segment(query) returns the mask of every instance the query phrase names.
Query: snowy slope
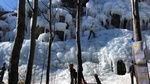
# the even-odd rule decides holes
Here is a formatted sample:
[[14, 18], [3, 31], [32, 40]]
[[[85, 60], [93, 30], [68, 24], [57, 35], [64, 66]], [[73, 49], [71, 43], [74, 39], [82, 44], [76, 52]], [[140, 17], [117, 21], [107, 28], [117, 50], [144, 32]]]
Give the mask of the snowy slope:
[[[81, 44], [83, 65], [83, 73], [87, 82], [90, 83], [96, 82], [93, 75], [96, 73], [99, 77], [102, 83], [103, 84], [129, 84], [130, 82], [130, 76], [128, 72], [126, 75], [121, 76], [116, 74], [117, 61], [121, 59], [125, 62], [127, 71], [130, 64], [131, 58], [131, 44], [129, 41], [132, 36], [133, 38], [133, 32], [130, 30], [112, 27], [112, 26], [105, 21], [108, 19], [110, 23], [110, 17], [108, 17], [109, 13], [116, 13], [123, 16], [121, 19], [131, 19], [131, 7], [130, 0], [89, 0], [89, 1], [86, 5], [86, 14], [87, 15], [82, 18], [81, 29], [82, 29], [81, 36]], [[76, 71], [77, 69], [76, 44], [76, 40], [72, 38], [70, 38], [65, 41], [61, 41], [55, 40], [52, 45], [52, 49], [51, 72], [51, 78], [50, 84], [69, 84], [70, 80], [70, 74], [68, 69], [68, 65], [72, 62], [75, 66]], [[48, 42], [43, 42], [41, 41], [42, 37], [46, 37], [47, 33], [44, 33], [40, 38], [36, 40], [36, 44], [35, 57], [33, 71], [32, 83], [35, 84], [39, 84], [43, 78], [42, 83], [45, 84], [46, 65], [47, 59], [46, 59], [48, 51]], [[4, 61], [7, 65], [8, 64], [11, 51], [13, 45], [13, 41], [12, 41], [15, 35], [16, 29], [14, 28], [15, 26], [15, 20], [14, 20], [16, 17], [8, 15], [6, 20], [5, 20], [7, 23], [0, 21], [2, 23], [0, 26], [6, 25], [3, 27], [9, 26], [10, 32], [7, 32], [7, 34], [4, 38], [5, 40], [10, 39], [12, 40], [8, 42], [1, 42], [0, 45], [0, 64], [1, 66]], [[20, 55], [19, 68], [19, 72], [20, 80], [24, 80], [27, 61], [28, 57], [30, 39], [25, 39], [23, 43], [23, 44]], [[148, 20], [150, 15], [149, 11], [150, 7], [148, 5], [144, 3], [140, 3], [141, 19], [145, 21], [147, 21]], [[142, 31], [142, 35], [143, 41], [147, 41], [148, 51], [149, 53], [150, 49], [150, 30], [145, 30], [147, 31]], [[69, 17], [65, 20], [71, 22], [71, 26], [72, 24], [72, 16], [68, 15], [70, 14], [65, 9], [57, 8], [54, 12], [58, 11], [58, 14], [57, 18], [59, 15], [69, 16]], [[94, 31], [96, 34], [96, 38], [90, 38], [90, 40], [87, 40], [89, 33], [88, 29], [92, 24], [97, 29]], [[38, 20], [37, 25], [46, 28], [48, 28], [48, 26], [44, 24], [46, 23], [41, 16], [38, 16]], [[103, 24], [108, 26], [111, 29], [107, 30], [105, 29], [102, 24], [99, 23], [99, 21], [103, 22]], [[8, 75], [7, 71], [4, 77], [5, 81], [6, 83], [7, 81]], [[53, 2], [55, 7], [57, 7], [57, 3], [59, 3], [59, 0]], [[41, 10], [45, 10], [46, 9], [42, 6]], [[30, 33], [28, 28], [26, 34]], [[62, 25], [64, 25], [62, 30], [64, 31], [65, 24]], [[113, 67], [113, 72], [111, 72], [111, 67]], [[56, 27], [61, 29], [61, 26]], [[111, 66], [111, 61], [113, 64], [113, 66]], [[0, 31], [0, 35], [3, 34]], [[28, 35], [25, 37], [29, 38]], [[114, 9], [118, 8], [118, 10]], [[74, 25], [73, 28], [75, 28]]]
[[[112, 29], [110, 30], [105, 30], [97, 32], [96, 33], [97, 37], [96, 38], [92, 38], [89, 40], [87, 40], [88, 36], [85, 36], [81, 38], [82, 57], [83, 61], [83, 73], [87, 82], [95, 82], [95, 80], [93, 76], [94, 73], [96, 73], [100, 76], [101, 81], [107, 84], [114, 79], [117, 82], [121, 82], [124, 78], [128, 81], [123, 80], [126, 82], [129, 82], [129, 73], [124, 76], [120, 76], [116, 75], [116, 72], [111, 72], [110, 63], [108, 63], [112, 60], [114, 64], [114, 71], [116, 71], [116, 68], [115, 70], [117, 60], [121, 59], [124, 60], [126, 65], [127, 69], [130, 64], [131, 56], [131, 45], [129, 41], [129, 40], [132, 35], [132, 31], [130, 31], [122, 29]], [[70, 77], [68, 68], [68, 64], [70, 63], [74, 63], [76, 68], [77, 61], [76, 58], [76, 52], [75, 39], [69, 39], [71, 40], [55, 42], [52, 45], [52, 52], [51, 73], [52, 79], [51, 77], [52, 82], [56, 82], [57, 80], [57, 83], [51, 83], [54, 84], [59, 84], [60, 81], [63, 84], [69, 84], [69, 77]], [[42, 73], [42, 69], [43, 61], [46, 56], [48, 43], [37, 41], [35, 56], [33, 78], [34, 79], [39, 81]], [[19, 67], [19, 71], [20, 75], [25, 75], [24, 72], [26, 67], [28, 51], [29, 47], [29, 40], [25, 40], [22, 47], [20, 61]], [[2, 65], [2, 62], [6, 62], [8, 65], [8, 62], [13, 42], [2, 42], [4, 43], [0, 43], [0, 48], [1, 56], [0, 60]], [[149, 31], [143, 31], [143, 40], [147, 41], [148, 48], [148, 52], [150, 50], [149, 48], [150, 44], [149, 43], [150, 39], [149, 35], [150, 35]], [[43, 74], [43, 83], [45, 79], [45, 72], [46, 68], [45, 68], [44, 68]], [[7, 79], [7, 74], [5, 74], [5, 79]], [[117, 79], [120, 78], [120, 80]]]

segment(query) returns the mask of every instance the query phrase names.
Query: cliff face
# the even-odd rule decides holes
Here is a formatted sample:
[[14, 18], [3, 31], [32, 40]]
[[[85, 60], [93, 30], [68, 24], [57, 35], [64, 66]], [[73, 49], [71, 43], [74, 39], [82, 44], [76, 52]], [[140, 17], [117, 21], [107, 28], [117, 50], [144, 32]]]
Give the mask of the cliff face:
[[[131, 4], [129, 0], [116, 1], [114, 0], [82, 0], [81, 19], [81, 35], [88, 31], [89, 27], [92, 25], [98, 30], [102, 29], [100, 28], [108, 29], [117, 28], [121, 28], [125, 29], [132, 30], [132, 18], [131, 14], [132, 14], [131, 8]], [[52, 4], [52, 30], [55, 35], [61, 40], [63, 40], [69, 37], [70, 38], [75, 38], [76, 10], [76, 0], [58, 0], [57, 2]], [[13, 32], [14, 35], [15, 31], [15, 23], [14, 19], [16, 18], [16, 13], [3, 11], [1, 12], [0, 10], [0, 20], [4, 21], [8, 25], [7, 28], [2, 28], [2, 25], [0, 29], [1, 34], [0, 32], [1, 42], [3, 37], [12, 36], [7, 33]], [[38, 12], [37, 30], [36, 35], [37, 40], [41, 33], [48, 33], [49, 31], [49, 27], [48, 23], [44, 17], [43, 19], [43, 15], [47, 17], [48, 18], [49, 16], [47, 7], [44, 5], [48, 5], [48, 1], [43, 3], [46, 3], [44, 4], [39, 2], [39, 7], [42, 12]], [[145, 2], [140, 1], [139, 4], [140, 22], [141, 30], [146, 30], [150, 29], [150, 13], [147, 11], [150, 11], [150, 6]], [[30, 20], [32, 17], [32, 12], [29, 6], [27, 4], [26, 6], [26, 12], [27, 10], [26, 17], [26, 22], [27, 28], [25, 32], [26, 32], [26, 38], [29, 38], [30, 34]], [[6, 41], [10, 40], [11, 39], [6, 39], [2, 41]], [[13, 37], [9, 37], [7, 38], [11, 38]]]

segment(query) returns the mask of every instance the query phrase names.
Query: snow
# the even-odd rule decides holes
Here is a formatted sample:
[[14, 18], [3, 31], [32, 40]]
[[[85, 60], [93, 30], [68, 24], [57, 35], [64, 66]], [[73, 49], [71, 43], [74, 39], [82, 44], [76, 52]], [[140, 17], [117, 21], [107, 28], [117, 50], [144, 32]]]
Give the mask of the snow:
[[71, 24], [72, 23], [72, 19], [73, 19], [71, 15], [70, 14], [66, 14], [65, 17], [65, 22]]
[[8, 16], [5, 20], [8, 24], [8, 27], [10, 31], [13, 31], [15, 29], [16, 25], [16, 16], [10, 16], [12, 15]]
[[[124, 3], [125, 2], [119, 1], [115, 3], [114, 4], [112, 7], [111, 12], [112, 10], [111, 14], [115, 14], [122, 15], [124, 14], [126, 10], [126, 7]], [[117, 9], [117, 10], [116, 11], [116, 9]]]
[[1, 22], [0, 27], [1, 28], [4, 30], [7, 28], [8, 28], [8, 24], [4, 21], [0, 20], [0, 24]]
[[[83, 73], [87, 82], [96, 82], [94, 78], [93, 79], [93, 74], [98, 74], [102, 82], [102, 83], [109, 84], [113, 79], [113, 84], [118, 84], [124, 80], [123, 84], [131, 82], [130, 81], [130, 77], [128, 73], [127, 72], [125, 76], [116, 75], [116, 66], [117, 60], [118, 60], [122, 59], [125, 63], [127, 68], [129, 67], [131, 58], [131, 45], [129, 41], [130, 37], [131, 37], [133, 32], [125, 29], [112, 29], [108, 30], [103, 30], [96, 32], [97, 38], [92, 38], [89, 40], [87, 40], [88, 36], [82, 37], [81, 38], [82, 57], [83, 61]], [[74, 63], [75, 67], [76, 70], [77, 68], [77, 61], [76, 52], [75, 39], [69, 39], [71, 40], [54, 42], [52, 45], [52, 60], [51, 65], [52, 71], [51, 76], [56, 78], [51, 78], [54, 79], [50, 82], [55, 82], [55, 84], [63, 83], [65, 84], [69, 84], [69, 77], [70, 77], [68, 68], [68, 64], [70, 63]], [[47, 56], [48, 43], [37, 40], [36, 43], [35, 62], [34, 62], [36, 70], [35, 70], [34, 74], [38, 76], [35, 80], [41, 80], [39, 79], [42, 73], [42, 67], [43, 61], [47, 62], [46, 61], [45, 57]], [[29, 40], [24, 40], [23, 46], [21, 52], [20, 56], [21, 54], [19, 65], [19, 72], [24, 75], [22, 69], [26, 67], [27, 58], [29, 50]], [[8, 65], [8, 62], [13, 43], [11, 42], [4, 42], [0, 44], [1, 59], [0, 57], [1, 62], [6, 62]], [[142, 31], [143, 39], [147, 41], [147, 45], [150, 46], [149, 42], [150, 40], [149, 35], [150, 35], [149, 31]], [[110, 61], [112, 61], [113, 62], [114, 72], [111, 72], [111, 68]], [[5, 74], [5, 81], [7, 78], [7, 74]], [[45, 77], [45, 72], [46, 68], [44, 68], [44, 75]], [[43, 84], [45, 78], [43, 76]], [[149, 47], [148, 46], [148, 51], [150, 51]], [[55, 71], [55, 68], [59, 69]], [[46, 67], [46, 63], [44, 63], [45, 65]], [[117, 79], [120, 78], [120, 80]]]
[[102, 26], [99, 24], [99, 20], [98, 19], [100, 18], [94, 18], [90, 16], [85, 16], [81, 19], [83, 19], [82, 22], [82, 29], [85, 30], [89, 30], [90, 27], [93, 26], [95, 27], [95, 30], [103, 29], [101, 27], [97, 28], [96, 26]]
[[16, 33], [16, 30], [12, 31], [6, 32], [6, 34], [4, 38], [3, 37], [3, 41], [13, 41]]
[[37, 18], [37, 26], [42, 27], [46, 25], [44, 24], [48, 24], [47, 19], [46, 21], [43, 17], [39, 16]]
[[[102, 84], [130, 84], [130, 76], [129, 72], [124, 75], [117, 75], [117, 60], [123, 60], [126, 66], [127, 72], [132, 58], [131, 55], [131, 47], [130, 38], [133, 37], [133, 31], [129, 30], [129, 21], [127, 23], [127, 29], [117, 28], [111, 28], [111, 25], [107, 23], [107, 20], [110, 24], [111, 20], [110, 15], [115, 14], [121, 15], [121, 23], [125, 20], [131, 20], [131, 4], [129, 0], [90, 0], [86, 5], [86, 15], [81, 18], [81, 36], [80, 34], [81, 40], [81, 44], [83, 67], [83, 73], [85, 80], [89, 83], [96, 83], [96, 80], [94, 78], [94, 74], [98, 74]], [[60, 8], [61, 4], [60, 0], [53, 0], [53, 10], [52, 19], [55, 18], [54, 22], [52, 22], [52, 30], [64, 31], [66, 37], [67, 34], [67, 38], [65, 41], [55, 40], [59, 37], [56, 36], [52, 44], [51, 61], [50, 84], [70, 84], [70, 76], [68, 64], [73, 63], [77, 71], [77, 59], [76, 40], [70, 35], [75, 34], [75, 26], [73, 23], [74, 18], [71, 15], [65, 8]], [[41, 78], [43, 84], [45, 84], [46, 76], [46, 69], [48, 49], [49, 32], [44, 32], [39, 35], [39, 36], [36, 40], [36, 46], [34, 64], [32, 78], [32, 82], [33, 84], [41, 82]], [[9, 14], [2, 16], [6, 17], [5, 21], [0, 21], [0, 27], [5, 29], [8, 28], [8, 32], [0, 31], [0, 37], [2, 37], [4, 42], [0, 42], [0, 66], [4, 61], [8, 66], [9, 62], [9, 59], [11, 51], [13, 45], [13, 41], [16, 33], [16, 16], [12, 16]], [[19, 81], [23, 81], [25, 77], [26, 67], [30, 45], [29, 34], [30, 29], [29, 28], [31, 18], [26, 18], [27, 27], [26, 31], [26, 35], [23, 44], [20, 55], [19, 66]], [[148, 22], [150, 18], [150, 6], [145, 3], [141, 2], [139, 5], [140, 13], [141, 24], [141, 26], [144, 24], [143, 21]], [[37, 18], [37, 26], [44, 28], [49, 30], [49, 25], [47, 21], [43, 17], [41, 13]], [[144, 42], [145, 40], [148, 48], [148, 52], [150, 52], [150, 30], [145, 30], [147, 31], [142, 31], [142, 36]], [[89, 33], [89, 27], [93, 25], [95, 28], [96, 38], [90, 38], [90, 40], [87, 40]], [[48, 16], [48, 12], [44, 5], [39, 2], [39, 6], [47, 18]], [[4, 76], [4, 81], [7, 82], [8, 74], [7, 70]], [[59, 22], [61, 16], [65, 16], [65, 22]], [[27, 11], [31, 10], [28, 5], [27, 5]], [[104, 26], [108, 26], [110, 29], [107, 30]], [[41, 0], [45, 3], [48, 0]], [[69, 25], [68, 29], [65, 28]], [[111, 71], [113, 67], [113, 72]], [[4, 34], [5, 32], [5, 36], [3, 36]], [[32, 0], [31, 1], [32, 4]]]
[[65, 31], [66, 29], [67, 24], [66, 23], [58, 22], [60, 23], [55, 23], [55, 30], [61, 31]]
[[[48, 42], [49, 40], [50, 33], [43, 33], [41, 34], [40, 34], [37, 40], [43, 42]], [[52, 32], [52, 37], [54, 35]]]

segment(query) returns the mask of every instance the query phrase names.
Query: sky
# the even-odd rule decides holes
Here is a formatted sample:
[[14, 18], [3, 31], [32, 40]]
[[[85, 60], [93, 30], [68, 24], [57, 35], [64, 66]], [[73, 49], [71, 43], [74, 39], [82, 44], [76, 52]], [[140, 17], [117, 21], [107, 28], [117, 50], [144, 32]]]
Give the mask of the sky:
[[[81, 31], [81, 38], [80, 36], [82, 55], [83, 65], [83, 74], [87, 82], [93, 84], [96, 82], [93, 75], [97, 74], [103, 84], [130, 84], [130, 75], [128, 72], [129, 67], [131, 64], [132, 55], [131, 52], [131, 48], [132, 44], [130, 43], [130, 39], [133, 35], [133, 31], [126, 29], [112, 27], [111, 25], [106, 24], [106, 20], [111, 18], [106, 16], [111, 13], [116, 13], [122, 15], [121, 21], [123, 18], [129, 19], [131, 15], [130, 4], [127, 0], [120, 0], [122, 1], [117, 0], [90, 0], [86, 5], [86, 15], [82, 19], [81, 26], [82, 24]], [[50, 78], [50, 84], [70, 84], [70, 75], [68, 67], [70, 63], [74, 63], [74, 67], [77, 71], [76, 40], [72, 37], [71, 39], [70, 30], [73, 35], [75, 31], [75, 25], [72, 24], [73, 20], [71, 16], [68, 11], [63, 8], [56, 8], [60, 6], [57, 4], [59, 0], [52, 5], [55, 7], [53, 11], [56, 15], [56, 21], [60, 21], [58, 15], [65, 16], [65, 21], [72, 25], [66, 30], [66, 23], [59, 22], [55, 23], [57, 26], [56, 30], [65, 31], [65, 33], [68, 37], [66, 41], [62, 41], [56, 36], [52, 45], [51, 69]], [[45, 33], [40, 34], [36, 42], [35, 58], [34, 63], [32, 79], [32, 84], [39, 84], [42, 78], [42, 83], [45, 84], [46, 74], [46, 64], [47, 60], [46, 59], [48, 51], [48, 43], [49, 33], [43, 32]], [[0, 42], [0, 66], [4, 62], [6, 62], [8, 68], [10, 53], [11, 55], [11, 50], [13, 45], [13, 41], [16, 33], [15, 25], [16, 21], [16, 17], [10, 14], [2, 16], [7, 18], [5, 21], [0, 21], [0, 27], [5, 30], [5, 29], [9, 28], [8, 32], [0, 31], [0, 35], [3, 42]], [[20, 54], [19, 69], [19, 80], [23, 81], [24, 79], [28, 56], [30, 43], [29, 35], [30, 31], [29, 25], [30, 19], [26, 18], [28, 20], [26, 33], [25, 32], [25, 37]], [[117, 75], [117, 60], [123, 60], [126, 66], [127, 73], [124, 75]], [[146, 41], [148, 52], [150, 52], [150, 30], [142, 31], [142, 37], [143, 41]], [[143, 17], [140, 18], [147, 21], [147, 17], [145, 16], [150, 16], [149, 10], [149, 6], [143, 3], [140, 7]], [[37, 23], [38, 26], [44, 28], [44, 29], [48, 28], [47, 23], [42, 16], [38, 16]], [[89, 31], [88, 29], [92, 24], [95, 28], [96, 39], [92, 37], [88, 40]], [[8, 75], [8, 71], [5, 72], [4, 80], [7, 84]], [[104, 25], [108, 25], [109, 29], [104, 28], [102, 24], [99, 23], [99, 21], [102, 21]], [[45, 10], [44, 6], [40, 5], [41, 9]], [[119, 8], [116, 10], [113, 8]], [[147, 66], [150, 66], [149, 62]], [[113, 72], [111, 71], [113, 66]], [[108, 3], [107, 1], [112, 1]], [[150, 72], [150, 67], [149, 70]], [[28, 10], [28, 6], [27, 7]]]
[[13, 11], [11, 10], [17, 9], [17, 1], [19, 0], [0, 0], [0, 5], [5, 9], [3, 10], [9, 11]]

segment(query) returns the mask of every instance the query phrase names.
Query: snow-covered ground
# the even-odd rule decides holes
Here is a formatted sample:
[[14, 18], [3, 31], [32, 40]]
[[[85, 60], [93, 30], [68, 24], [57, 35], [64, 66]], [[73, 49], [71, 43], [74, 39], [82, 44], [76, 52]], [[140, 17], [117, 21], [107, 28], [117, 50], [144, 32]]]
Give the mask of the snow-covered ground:
[[[94, 74], [98, 74], [102, 84], [130, 84], [130, 76], [129, 72], [124, 75], [117, 75], [117, 60], [123, 60], [126, 66], [127, 72], [130, 65], [131, 59], [131, 47], [130, 38], [133, 37], [133, 32], [130, 30], [119, 28], [115, 28], [111, 25], [106, 22], [108, 19], [110, 23], [112, 18], [108, 17], [111, 12], [111, 14], [115, 13], [122, 16], [121, 18], [122, 22], [125, 19], [131, 19], [131, 5], [130, 0], [90, 0], [86, 5], [86, 16], [82, 17], [81, 28], [81, 44], [83, 65], [83, 73], [85, 80], [89, 83], [95, 83]], [[52, 53], [50, 79], [51, 79], [50, 84], [70, 84], [70, 75], [68, 67], [70, 63], [74, 64], [76, 71], [77, 67], [76, 44], [76, 40], [70, 37], [65, 41], [61, 41], [56, 37], [52, 45]], [[48, 48], [48, 42], [42, 42], [43, 40], [46, 41], [49, 34], [47, 33], [42, 33], [36, 41], [36, 46], [34, 63], [32, 79], [32, 84], [38, 84], [41, 82], [45, 84], [46, 75], [46, 68]], [[13, 44], [13, 40], [16, 32], [15, 25], [16, 21], [16, 17], [10, 15], [12, 14], [8, 14], [3, 16], [8, 18], [4, 21], [0, 21], [0, 26], [5, 30], [10, 29], [3, 37], [4, 32], [0, 30], [0, 36], [3, 36], [2, 40], [6, 42], [0, 42], [0, 66], [5, 61], [8, 67], [10, 54]], [[26, 67], [28, 57], [30, 40], [28, 38], [30, 30], [29, 28], [30, 22], [30, 18], [26, 18], [27, 20], [27, 26], [25, 40], [24, 40], [20, 55], [19, 68], [19, 80], [23, 81], [25, 77]], [[57, 8], [60, 0], [53, 0], [53, 6], [55, 7], [52, 12], [56, 13], [56, 20], [59, 20], [59, 15], [65, 16], [65, 22], [71, 22], [67, 33], [65, 29], [66, 27], [66, 23], [55, 23], [57, 28], [55, 29], [65, 31], [68, 36], [70, 31], [75, 32], [75, 25], [73, 25], [73, 19], [67, 10], [61, 8]], [[147, 22], [150, 16], [149, 12], [150, 8], [147, 4], [142, 2], [139, 4], [140, 10], [140, 17], [143, 21]], [[147, 45], [148, 52], [150, 52], [150, 30], [145, 30], [147, 31], [142, 31], [142, 37], [143, 41], [146, 41]], [[46, 23], [42, 16], [38, 16], [37, 25], [46, 29], [49, 27]], [[88, 41], [89, 30], [88, 29], [92, 24], [95, 28], [96, 39], [91, 37]], [[4, 77], [4, 80], [7, 84], [8, 73], [7, 70]], [[40, 6], [42, 11], [46, 9], [44, 6]], [[108, 30], [104, 28], [104, 25], [106, 25], [110, 28]], [[28, 11], [30, 9], [26, 6]], [[103, 22], [103, 26], [101, 23], [99, 22]], [[142, 21], [140, 25], [143, 25]], [[111, 71], [113, 66], [113, 72]]]
[[[132, 36], [132, 31], [131, 31], [124, 29], [111, 29], [109, 30], [104, 30], [96, 32], [96, 38], [92, 38], [89, 40], [87, 40], [88, 36], [81, 37], [82, 58], [83, 62], [83, 73], [87, 82], [91, 83], [96, 82], [93, 75], [97, 73], [100, 79], [103, 84], [111, 84], [109, 83], [118, 84], [129, 84], [130, 80], [130, 76], [128, 72], [126, 75], [117, 75], [116, 72], [116, 62], [120, 59], [122, 59], [125, 63], [128, 71], [129, 64], [130, 66], [131, 54], [131, 45], [129, 41]], [[75, 39], [70, 39], [66, 41], [62, 41], [54, 42], [52, 45], [52, 50], [51, 71], [51, 84], [69, 84], [70, 78], [69, 79], [70, 75], [68, 68], [69, 63], [74, 63], [76, 69], [77, 65], [76, 52]], [[42, 42], [37, 40], [35, 56], [33, 75], [33, 80], [37, 83], [39, 83], [41, 79], [41, 76], [43, 76], [43, 84], [44, 84], [45, 80], [46, 61], [45, 59], [48, 47], [48, 43]], [[23, 46], [21, 52], [19, 68], [20, 79], [23, 79], [26, 67], [29, 45], [29, 40], [24, 40]], [[0, 45], [0, 52], [1, 54], [0, 61], [1, 65], [4, 62], [8, 63], [9, 58], [13, 42], [1, 42]], [[150, 35], [150, 31], [144, 31], [142, 32], [143, 40], [147, 41], [148, 51], [150, 51]], [[114, 72], [111, 72], [110, 60], [111, 62], [112, 60], [113, 64]], [[6, 81], [7, 79], [7, 71], [4, 78]], [[42, 66], [44, 62], [44, 70], [42, 70]]]

